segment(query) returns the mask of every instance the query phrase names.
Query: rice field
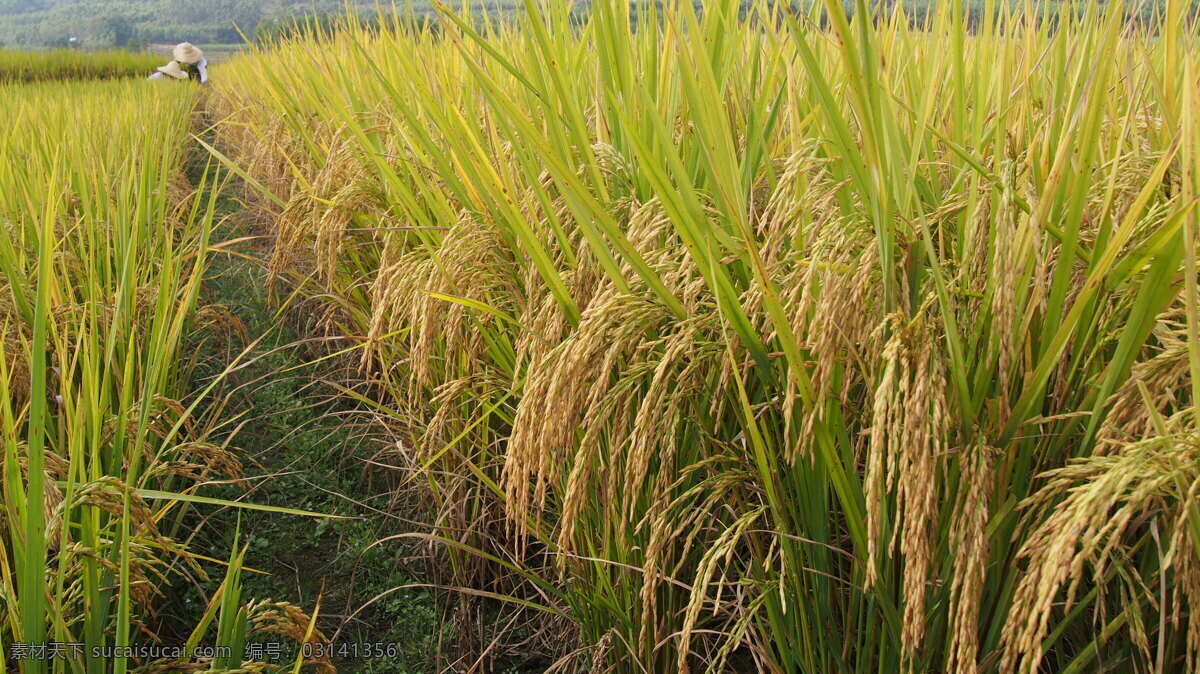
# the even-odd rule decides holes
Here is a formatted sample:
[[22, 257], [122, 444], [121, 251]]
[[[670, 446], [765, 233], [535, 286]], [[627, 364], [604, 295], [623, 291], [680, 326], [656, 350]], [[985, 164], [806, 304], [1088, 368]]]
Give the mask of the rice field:
[[[210, 87], [109, 83], [0, 85], [0, 171], [3, 477], [0, 642], [62, 641], [117, 647], [155, 642], [140, 629], [159, 604], [201, 573], [225, 576], [189, 629], [188, 645], [227, 646], [225, 655], [157, 660], [99, 656], [5, 663], [19, 672], [270, 671], [267, 662], [241, 656], [250, 635], [270, 630], [311, 646], [338, 642], [317, 629], [322, 604], [295, 606], [243, 593], [245, 547], [238, 537], [224, 560], [189, 549], [190, 511], [221, 506], [303, 516], [305, 493], [283, 506], [216, 499], [210, 487], [244, 482], [256, 470], [228, 439], [230, 428], [253, 423], [209, 395], [246, 356], [234, 356], [220, 376], [200, 379], [186, 338], [232, 318], [200, 300], [223, 220], [216, 203], [231, 192], [263, 247], [273, 306], [305, 329], [313, 367], [277, 375], [310, 378], [368, 417], [373, 451], [352, 458], [392, 489], [390, 514], [410, 527], [368, 545], [426, 556], [432, 585], [451, 597], [431, 663], [377, 671], [740, 672], [1193, 672], [1200, 646], [1200, 442], [1200, 311], [1196, 255], [1200, 177], [1200, 53], [1194, 7], [1175, 0], [1153, 7], [989, 3], [969, 18], [961, 2], [938, 1], [910, 20], [902, 4], [850, 12], [832, 0], [799, 11], [771, 3], [592, 3], [587, 13], [566, 3], [526, 1], [518, 13], [441, 8], [434, 23], [397, 9], [373, 21], [347, 20], [254, 45], [214, 68]], [[334, 629], [412, 590], [404, 584], [349, 607]], [[298, 672], [335, 669], [311, 651], [281, 665]], [[319, 365], [349, 362], [349, 379], [323, 380]]]
[[799, 16], [771, 4], [639, 5], [599, 3], [581, 20], [562, 3], [528, 3], [517, 21], [447, 12], [437, 32], [343, 30], [323, 39], [293, 39], [224, 66], [211, 99], [229, 155], [273, 223], [273, 267], [285, 298], [321, 315], [324, 330], [360, 353], [362, 375], [399, 440], [392, 452], [430, 497], [431, 542], [462, 588], [506, 601], [528, 647], [554, 652], [557, 669], [591, 671], [1178, 671], [1193, 667], [1200, 639], [1196, 568], [1196, 323], [1197, 57], [1195, 27], [1182, 3], [1167, 3], [1153, 30], [1127, 23], [1121, 3], [1079, 5], [1074, 13], [1018, 3], [969, 29], [957, 3], [938, 3], [923, 24], [861, 6], [849, 22], [836, 2]]
[[0, 83], [28, 83], [46, 81], [116, 79], [135, 77], [146, 77], [162, 64], [162, 56], [118, 50], [87, 52], [74, 49], [64, 49], [44, 51], [21, 51], [0, 49]]
[[[5, 86], [0, 93], [0, 117], [6, 121], [0, 152], [0, 220], [5, 224], [0, 250], [3, 272], [4, 363], [0, 373], [0, 399], [5, 443], [2, 641], [39, 643], [54, 635], [61, 642], [126, 643], [162, 575], [183, 559], [181, 548], [160, 532], [175, 504], [148, 502], [146, 490], [190, 481], [182, 458], [205, 456], [202, 439], [179, 434], [190, 415], [178, 403], [180, 333], [194, 314], [211, 218], [203, 203], [181, 204], [173, 199], [194, 93], [102, 84], [65, 85]], [[77, 101], [70, 109], [60, 104], [66, 96]], [[110, 621], [121, 626], [110, 635]]]
[[[195, 187], [182, 175], [183, 161], [190, 151], [190, 116], [199, 99], [195, 88], [159, 87], [143, 82], [0, 85], [0, 233], [0, 347], [0, 429], [3, 433], [3, 501], [0, 518], [0, 642], [5, 646], [5, 672], [122, 672], [134, 669], [132, 660], [109, 656], [138, 642], [161, 597], [189, 577], [205, 577], [208, 559], [189, 550], [183, 521], [189, 507], [229, 505], [197, 493], [204, 484], [242, 478], [243, 464], [235, 449], [209, 439], [225, 421], [203, 406], [187, 380], [196, 358], [182, 347], [191, 332], [224, 317], [197, 302], [210, 254], [214, 192], [205, 188], [218, 174], [205, 171]], [[230, 578], [197, 628], [193, 645], [231, 644], [237, 610], [237, 554], [229, 560]], [[64, 656], [39, 659], [15, 657], [13, 646], [57, 643]], [[219, 616], [221, 630], [215, 643], [205, 630]], [[276, 606], [258, 606], [255, 620]]]

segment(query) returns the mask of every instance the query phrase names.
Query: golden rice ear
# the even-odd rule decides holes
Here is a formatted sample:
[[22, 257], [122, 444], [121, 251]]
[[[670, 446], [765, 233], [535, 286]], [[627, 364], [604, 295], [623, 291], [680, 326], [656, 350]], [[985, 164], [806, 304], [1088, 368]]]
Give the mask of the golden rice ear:
[[4, 375], [7, 379], [6, 387], [13, 406], [19, 408], [25, 405], [28, 401], [30, 381], [28, 366], [23, 350], [19, 349], [14, 340], [7, 335], [0, 335], [0, 357], [4, 357], [6, 370]]
[[[247, 604], [247, 610], [250, 622], [250, 635], [267, 634], [282, 636], [295, 642], [298, 647], [305, 644], [322, 645], [330, 643], [327, 637], [313, 625], [313, 617], [302, 609], [288, 602], [264, 600]], [[333, 674], [337, 672], [326, 649], [312, 648], [314, 656], [304, 658], [304, 668], [308, 671], [315, 671], [324, 674]]]
[[994, 482], [994, 464], [999, 451], [982, 443], [964, 449], [958, 454], [957, 461], [962, 482], [951, 518], [951, 552], [954, 556], [950, 611], [951, 621], [951, 643], [947, 660], [947, 671], [975, 674], [978, 670], [980, 648], [979, 629], [980, 605], [989, 557], [989, 542], [986, 530], [989, 522], [991, 501]]
[[[1102, 594], [1119, 581], [1141, 583], [1137, 574], [1128, 568], [1133, 529], [1141, 527], [1147, 517], [1158, 531], [1191, 527], [1189, 509], [1194, 506], [1200, 480], [1200, 446], [1195, 441], [1195, 411], [1189, 408], [1172, 415], [1160, 428], [1166, 432], [1111, 448], [1108, 453], [1081, 458], [1042, 476], [1045, 486], [1022, 505], [1033, 531], [1018, 553], [1018, 560], [1028, 566], [1018, 585], [1002, 637], [1002, 670], [1036, 673], [1045, 655], [1042, 645], [1054, 610], [1071, 610], [1082, 582], [1093, 582]], [[1162, 557], [1163, 573], [1178, 572], [1187, 584], [1194, 583], [1195, 545], [1173, 534], [1169, 551]], [[1125, 627], [1129, 638], [1142, 649], [1147, 665], [1153, 661], [1140, 616]], [[1171, 594], [1174, 600], [1190, 601], [1192, 588], [1185, 586], [1183, 592]], [[1195, 652], [1189, 624], [1188, 661], [1195, 661]], [[1132, 599], [1127, 597], [1119, 603], [1126, 606]]]
[[925, 606], [933, 560], [934, 530], [941, 515], [938, 487], [949, 429], [948, 403], [945, 392], [945, 365], [936, 345], [936, 328], [930, 319], [920, 314], [910, 319], [895, 313], [890, 318], [894, 332], [884, 350], [883, 373], [875, 393], [867, 474], [867, 504], [868, 554], [866, 580], [869, 587], [877, 581], [876, 569], [886, 551], [880, 551], [878, 541], [885, 537], [881, 525], [887, 492], [895, 495], [895, 512], [890, 549], [898, 538], [903, 564], [904, 623], [901, 642], [905, 661], [911, 665], [922, 648], [925, 636]]
[[[1153, 333], [1158, 345], [1152, 356], [1134, 365], [1127, 380], [1109, 399], [1110, 411], [1098, 430], [1096, 454], [1106, 454], [1131, 441], [1148, 437], [1154, 433], [1154, 419], [1188, 395], [1192, 379], [1189, 363], [1188, 327], [1183, 307], [1176, 306], [1159, 316]], [[1143, 390], [1151, 395], [1148, 401]]]

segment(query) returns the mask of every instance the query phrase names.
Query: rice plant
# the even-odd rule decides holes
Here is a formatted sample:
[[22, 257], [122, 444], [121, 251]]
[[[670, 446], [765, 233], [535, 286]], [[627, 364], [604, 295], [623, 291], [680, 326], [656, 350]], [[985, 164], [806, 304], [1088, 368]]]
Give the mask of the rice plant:
[[431, 500], [431, 532], [412, 535], [436, 544], [469, 608], [488, 598], [513, 607], [494, 628], [523, 623], [518, 649], [554, 652], [559, 668], [583, 671], [1184, 671], [1200, 654], [1200, 456], [1197, 452], [1196, 200], [1200, 177], [1197, 26], [1187, 3], [1170, 0], [1142, 24], [1123, 2], [1055, 6], [992, 2], [971, 26], [962, 2], [944, 0], [911, 22], [902, 3], [847, 12], [834, 0], [797, 12], [778, 4], [597, 2], [582, 16], [565, 3], [526, 1], [519, 17], [442, 8], [437, 29], [416, 30], [401, 10], [378, 23], [285, 39], [224, 65], [208, 105], [225, 120], [218, 157], [240, 175], [272, 222], [274, 269], [283, 300], [319, 308], [323, 328], [362, 353], [363, 391], [398, 438], [387, 457], [407, 464]]
[[[3, 439], [3, 501], [0, 508], [0, 639], [5, 651], [0, 672], [125, 672], [154, 659], [122, 657], [123, 649], [155, 638], [148, 625], [157, 603], [172, 584], [203, 577], [213, 561], [190, 551], [178, 533], [187, 505], [234, 505], [198, 494], [202, 485], [241, 480], [243, 462], [234, 448], [214, 441], [214, 432], [236, 420], [217, 416], [221, 409], [201, 406], [205, 393], [190, 390], [189, 375], [195, 359], [182, 348], [187, 334], [223, 317], [197, 303], [209, 257], [217, 191], [206, 186], [217, 177], [207, 172], [194, 187], [182, 173], [198, 91], [192, 87], [159, 87], [142, 82], [0, 85], [0, 429]], [[261, 605], [239, 624], [223, 610], [217, 645], [239, 644], [254, 620], [295, 623], [279, 605]], [[235, 559], [222, 589], [236, 585], [239, 570]], [[209, 622], [200, 622], [192, 646], [200, 643]], [[232, 591], [218, 590], [212, 612]]]
[[[52, 641], [125, 646], [163, 578], [187, 561], [178, 544], [160, 534], [159, 520], [173, 508], [143, 490], [185, 481], [194, 470], [239, 469], [227, 452], [182, 432], [190, 417], [179, 401], [178, 345], [191, 316], [203, 271], [212, 212], [202, 202], [179, 204], [173, 197], [194, 92], [152, 90], [140, 82], [138, 87], [103, 85], [6, 87], [0, 97], [6, 128], [0, 151], [0, 215], [5, 225], [0, 247], [4, 276], [5, 356], [1, 380], [5, 445], [5, 643]], [[31, 661], [26, 671], [47, 671], [47, 662]], [[68, 109], [60, 104], [67, 95], [78, 102]], [[166, 457], [159, 451], [184, 445]]]

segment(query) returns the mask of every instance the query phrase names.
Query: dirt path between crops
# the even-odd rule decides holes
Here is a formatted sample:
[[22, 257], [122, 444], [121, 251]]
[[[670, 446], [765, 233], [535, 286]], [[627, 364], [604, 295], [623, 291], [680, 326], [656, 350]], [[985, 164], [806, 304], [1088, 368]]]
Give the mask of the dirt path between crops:
[[[258, 221], [236, 196], [238, 187], [229, 180], [218, 198], [219, 221], [212, 242], [223, 250], [213, 256], [201, 300], [227, 318], [193, 344], [204, 361], [194, 387], [198, 390], [250, 345], [242, 366], [213, 392], [213, 404], [224, 404], [233, 446], [244, 449], [250, 486], [245, 492], [228, 485], [214, 496], [343, 516], [349, 519], [316, 519], [252, 511], [226, 510], [194, 518], [199, 531], [192, 542], [193, 550], [217, 559], [226, 559], [240, 525], [241, 543], [249, 546], [245, 566], [262, 572], [243, 575], [243, 598], [288, 601], [310, 612], [320, 602], [319, 629], [327, 636], [337, 635], [333, 660], [340, 672], [387, 673], [436, 671], [442, 609], [429, 592], [420, 589], [392, 592], [364, 609], [369, 600], [396, 587], [421, 583], [426, 574], [421, 557], [392, 544], [372, 545], [382, 538], [414, 528], [397, 513], [393, 484], [381, 482], [377, 472], [364, 471], [364, 460], [375, 454], [386, 437], [368, 415], [337, 394], [328, 381], [352, 381], [349, 372], [330, 359], [317, 367], [307, 364], [328, 353], [328, 345], [291, 312], [281, 314], [269, 302], [269, 280], [265, 262], [270, 250], [268, 223]], [[182, 642], [220, 581], [219, 569], [212, 580], [199, 582], [165, 602], [158, 631], [166, 643]], [[187, 171], [193, 186], [199, 182], [209, 158], [199, 143]], [[201, 112], [195, 126], [209, 144], [216, 142]], [[393, 657], [362, 657], [381, 646]]]

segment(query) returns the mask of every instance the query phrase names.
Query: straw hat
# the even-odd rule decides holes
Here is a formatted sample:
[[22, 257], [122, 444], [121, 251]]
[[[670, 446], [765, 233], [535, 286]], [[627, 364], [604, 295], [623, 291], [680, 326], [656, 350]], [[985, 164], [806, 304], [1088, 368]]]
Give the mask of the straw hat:
[[157, 71], [176, 79], [187, 79], [188, 75], [181, 67], [177, 61], [172, 61], [164, 66], [158, 67]]
[[177, 45], [173, 50], [173, 56], [175, 61], [188, 64], [194, 64], [203, 59], [203, 52], [189, 43], [185, 42]]

